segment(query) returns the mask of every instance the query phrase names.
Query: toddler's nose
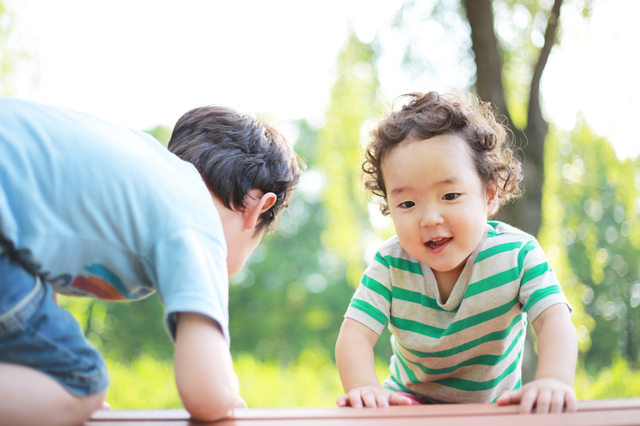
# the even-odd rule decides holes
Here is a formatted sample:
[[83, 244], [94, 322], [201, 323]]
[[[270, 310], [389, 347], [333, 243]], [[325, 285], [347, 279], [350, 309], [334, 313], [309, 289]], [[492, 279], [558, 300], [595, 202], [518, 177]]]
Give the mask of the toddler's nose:
[[426, 228], [433, 227], [439, 225], [443, 223], [443, 218], [441, 213], [436, 209], [426, 209], [423, 213], [421, 218], [420, 225], [422, 228]]

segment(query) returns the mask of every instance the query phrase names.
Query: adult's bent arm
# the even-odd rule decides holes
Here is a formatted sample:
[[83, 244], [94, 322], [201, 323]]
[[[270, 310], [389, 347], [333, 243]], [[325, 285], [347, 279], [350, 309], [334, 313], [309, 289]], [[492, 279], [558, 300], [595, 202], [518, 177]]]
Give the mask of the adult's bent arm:
[[239, 386], [237, 377], [233, 369], [233, 364], [227, 343], [218, 324], [206, 316], [196, 313], [182, 312], [177, 315], [177, 324], [174, 363], [175, 376], [177, 388], [184, 406], [194, 419], [205, 421], [220, 419], [230, 414], [239, 397]]

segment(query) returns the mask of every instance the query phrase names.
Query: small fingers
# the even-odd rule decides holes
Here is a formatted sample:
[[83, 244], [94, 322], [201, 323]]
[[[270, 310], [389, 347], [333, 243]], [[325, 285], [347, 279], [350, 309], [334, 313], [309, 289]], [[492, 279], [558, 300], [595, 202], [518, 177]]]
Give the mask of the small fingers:
[[366, 390], [362, 392], [362, 394], [361, 398], [364, 405], [365, 407], [374, 408], [378, 407], [378, 402], [377, 395], [373, 392], [369, 390]]
[[349, 404], [352, 408], [362, 408], [363, 405], [361, 392], [358, 390], [353, 390], [348, 394]]
[[[537, 380], [526, 385], [521, 389], [522, 397], [520, 403], [520, 413], [527, 414], [533, 412], [537, 414], [556, 413], [560, 413], [564, 411], [571, 412], [577, 411], [577, 403], [575, 393], [571, 387], [557, 379], [549, 378]], [[497, 402], [501, 405], [509, 398], [513, 398], [513, 393], [505, 392], [500, 397]]]
[[552, 394], [550, 402], [550, 406], [549, 413], [562, 413], [565, 403], [565, 393], [557, 391]]
[[524, 414], [528, 414], [532, 412], [533, 405], [536, 401], [538, 392], [533, 389], [530, 389], [523, 394], [521, 398], [520, 405], [520, 413]]
[[516, 404], [520, 402], [522, 395], [522, 390], [517, 390], [515, 391], [508, 391], [503, 393], [496, 401], [497, 405], [500, 406], [508, 405], [512, 404]]
[[565, 393], [565, 398], [566, 412], [576, 412], [577, 410], [577, 405], [576, 396], [572, 389], [571, 391], [566, 394]]
[[338, 407], [344, 407], [348, 406], [348, 397], [345, 395], [341, 395], [337, 398], [336, 403]]
[[237, 397], [236, 403], [234, 408], [248, 408], [248, 406], [245, 400], [240, 396]]
[[382, 393], [377, 393], [376, 396], [377, 407], [381, 408], [385, 408], [389, 407], [390, 403], [390, 394], [380, 392]]
[[536, 401], [536, 405], [535, 414], [544, 414], [549, 413], [549, 410], [552, 397], [552, 392], [548, 390], [541, 390], [538, 394]]
[[389, 404], [392, 405], [412, 405], [412, 401], [408, 398], [395, 392], [391, 392], [390, 396], [389, 397]]
[[411, 400], [408, 398], [385, 389], [365, 386], [357, 389], [353, 389], [348, 393], [337, 398], [336, 403], [339, 407], [345, 407], [350, 406], [353, 408], [360, 408], [364, 407], [373, 408], [385, 408], [391, 405], [411, 405]]
[[506, 394], [502, 394], [496, 401], [496, 404], [499, 406], [503, 406], [511, 404], [511, 399], [510, 395]]

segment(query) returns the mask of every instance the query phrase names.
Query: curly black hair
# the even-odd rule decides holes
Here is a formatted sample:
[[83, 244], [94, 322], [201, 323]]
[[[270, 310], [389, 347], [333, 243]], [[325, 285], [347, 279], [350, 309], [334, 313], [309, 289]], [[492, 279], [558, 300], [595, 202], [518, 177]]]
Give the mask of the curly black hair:
[[496, 113], [490, 104], [481, 102], [470, 95], [470, 102], [453, 95], [441, 95], [433, 91], [426, 93], [410, 93], [400, 97], [408, 97], [409, 101], [398, 111], [393, 111], [381, 120], [373, 131], [370, 143], [366, 146], [365, 157], [362, 167], [365, 187], [374, 194], [383, 198], [380, 208], [384, 215], [389, 215], [389, 208], [386, 202], [386, 191], [381, 165], [392, 150], [405, 140], [425, 140], [438, 135], [451, 134], [462, 137], [468, 144], [477, 172], [486, 189], [495, 184], [499, 206], [520, 196], [522, 192], [521, 183], [523, 178], [521, 164], [510, 148], [507, 139], [507, 128], [496, 120]]

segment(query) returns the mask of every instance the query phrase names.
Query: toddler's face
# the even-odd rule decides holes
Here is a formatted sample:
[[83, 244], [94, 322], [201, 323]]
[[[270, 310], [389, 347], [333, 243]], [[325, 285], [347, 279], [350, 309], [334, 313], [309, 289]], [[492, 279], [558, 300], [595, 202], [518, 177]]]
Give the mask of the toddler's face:
[[382, 172], [387, 193], [387, 201], [399, 241], [408, 253], [431, 268], [438, 282], [455, 282], [463, 269], [467, 259], [483, 237], [487, 216], [496, 212], [497, 204], [492, 190], [487, 193], [474, 165], [465, 141], [457, 135], [438, 135], [427, 140], [405, 141], [391, 151], [382, 164]]

